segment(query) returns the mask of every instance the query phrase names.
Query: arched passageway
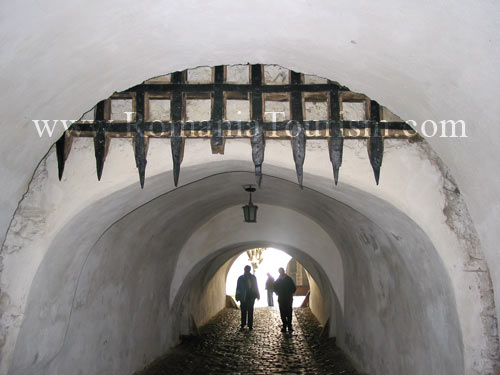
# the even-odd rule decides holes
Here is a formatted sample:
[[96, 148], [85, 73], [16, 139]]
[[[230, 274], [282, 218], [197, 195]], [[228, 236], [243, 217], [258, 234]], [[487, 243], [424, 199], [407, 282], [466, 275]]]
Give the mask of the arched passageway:
[[[82, 266], [93, 245], [112, 223], [143, 204], [172, 189], [169, 184], [149, 186], [143, 194], [123, 194], [123, 190], [136, 183], [136, 171], [128, 171], [126, 165], [134, 166], [133, 160], [113, 146], [109, 158], [118, 157], [123, 163], [110, 164], [100, 187], [88, 181], [94, 176], [93, 159], [74, 165], [84, 175], [48, 189], [43, 184], [55, 182], [53, 154], [36, 169], [54, 139], [40, 138], [33, 128], [33, 119], [73, 119], [116, 89], [121, 90], [158, 74], [194, 66], [244, 62], [270, 62], [337, 80], [376, 99], [407, 119], [443, 121], [463, 119], [467, 124], [469, 138], [451, 139], [432, 137], [429, 142], [458, 183], [449, 183], [448, 171], [422, 162], [436, 159], [416, 146], [390, 145], [419, 151], [411, 155], [392, 151], [384, 168], [406, 170], [405, 159], [413, 171], [385, 179], [381, 187], [375, 191], [360, 177], [364, 163], [344, 164], [343, 183], [390, 203], [406, 215], [429, 237], [451, 282], [462, 338], [464, 372], [473, 374], [494, 373], [493, 364], [499, 362], [496, 318], [500, 315], [500, 255], [498, 251], [500, 211], [498, 157], [500, 134], [491, 127], [499, 118], [500, 75], [498, 71], [499, 3], [459, 1], [450, 6], [442, 2], [398, 2], [393, 0], [349, 2], [265, 1], [241, 2], [217, 0], [206, 6], [193, 6], [192, 2], [142, 2], [122, 0], [104, 7], [101, 2], [67, 2], [52, 0], [43, 3], [6, 0], [2, 7], [2, 115], [2, 166], [0, 226], [5, 245], [1, 255], [0, 374], [23, 367], [34, 373], [35, 366], [59, 365], [56, 358], [67, 329], [78, 275], [86, 276]], [[42, 297], [44, 308], [38, 311], [42, 323], [35, 326], [38, 335], [58, 338], [32, 343], [41, 349], [25, 360], [14, 352], [25, 344], [18, 334], [37, 312], [26, 313], [28, 304], [36, 305], [36, 283], [50, 277], [42, 273], [55, 271]], [[373, 210], [371, 199], [358, 201], [342, 188], [335, 193], [305, 184], [362, 212]], [[73, 221], [85, 208], [116, 193], [116, 211], [93, 210], [77, 225]], [[70, 244], [49, 268], [44, 260], [65, 230], [69, 239], [58, 243]], [[157, 147], [157, 157], [149, 159], [149, 177], [166, 171], [152, 166], [168, 157]], [[358, 356], [358, 361], [386, 373], [388, 365], [377, 365], [371, 356]], [[74, 255], [76, 265], [62, 272], [59, 264]], [[94, 354], [91, 361], [102, 370], [110, 363]], [[404, 236], [385, 227], [389, 237], [402, 242], [409, 241]], [[142, 362], [138, 355], [122, 368], [137, 368]], [[213, 156], [203, 160], [190, 161], [191, 165], [216, 161]], [[363, 159], [366, 147], [357, 147], [364, 152], [347, 151]], [[293, 168], [275, 157], [275, 166]], [[433, 171], [422, 184], [418, 179], [429, 170]], [[87, 145], [79, 144], [80, 152], [92, 152]], [[112, 165], [125, 174], [109, 174]], [[360, 270], [345, 263], [347, 273]], [[317, 169], [307, 166], [310, 174], [321, 175]], [[132, 348], [133, 344], [124, 340], [121, 348]], [[85, 362], [74, 363], [84, 373]], [[472, 220], [464, 213], [466, 201]], [[80, 278], [81, 288], [91, 281]], [[496, 288], [496, 308], [491, 301]], [[84, 334], [82, 343], [93, 341]], [[148, 236], [147, 227], [138, 237]], [[346, 288], [345, 309], [350, 294]], [[57, 348], [43, 351], [48, 344]], [[59, 123], [56, 135], [63, 133]], [[69, 160], [66, 172], [72, 173]], [[176, 254], [170, 247], [165, 253]], [[280, 176], [292, 181], [294, 176]]]
[[[188, 289], [184, 292], [178, 292], [179, 300], [174, 302], [172, 306], [181, 306], [182, 311], [179, 315], [184, 322], [182, 334], [192, 334], [192, 322], [196, 325], [204, 324], [213, 314], [206, 314], [205, 310], [210, 308], [215, 301], [220, 301], [214, 311], [226, 305], [226, 286], [228, 273], [235, 259], [240, 255], [243, 250], [269, 245], [272, 243], [255, 241], [238, 245], [222, 250], [204, 266], [193, 269], [194, 275], [193, 279], [189, 278], [184, 281]], [[342, 293], [341, 286], [337, 284], [337, 291], [333, 288], [325, 269], [311, 255], [304, 251], [290, 246], [284, 247], [276, 242], [271, 244], [276, 247], [286, 248], [286, 253], [291, 254], [308, 270], [310, 287], [309, 303], [312, 311], [321, 324], [328, 324], [330, 336], [335, 337], [342, 324], [342, 309], [336, 292]], [[335, 270], [337, 280], [341, 280], [343, 272], [341, 266]], [[261, 300], [266, 301], [265, 290], [261, 288]], [[238, 276], [244, 271], [240, 268]], [[275, 272], [279, 269], [277, 265]]]
[[[324, 316], [336, 314], [332, 330], [342, 348], [366, 366], [406, 368], [410, 360], [422, 356], [430, 366], [453, 368], [457, 374], [463, 371], [462, 335], [451, 282], [432, 243], [413, 221], [384, 202], [370, 197], [376, 208], [362, 214], [350, 206], [310, 188], [301, 191], [297, 185], [283, 178], [268, 176], [256, 200], [260, 205], [258, 222], [251, 226], [242, 222], [241, 201], [247, 198], [241, 192], [241, 181], [254, 178], [251, 172], [228, 172], [214, 174], [162, 195], [120, 217], [112, 218], [141, 192], [131, 187], [89, 206], [69, 221], [54, 238], [34, 281], [13, 359], [12, 374], [63, 371], [79, 366], [95, 373], [134, 371], [151, 361], [176, 342], [185, 326], [181, 306], [186, 293], [197, 293], [197, 310], [189, 310], [199, 325], [225, 306], [224, 294], [209, 294], [225, 286], [223, 278], [212, 277], [228, 259], [244, 249], [256, 245], [271, 245], [286, 249], [323, 282], [322, 289], [335, 291], [339, 301], [330, 300]], [[221, 164], [207, 164], [197, 168], [186, 169], [185, 174], [206, 172]], [[346, 187], [354, 201], [363, 202], [367, 193]], [[311, 177], [320, 187], [329, 185], [330, 181]], [[162, 176], [152, 179], [151, 186], [164, 184]], [[287, 171], [269, 167], [269, 172], [277, 176]], [[203, 289], [195, 287], [212, 281], [213, 288]], [[233, 162], [225, 165], [233, 170], [244, 169]], [[404, 347], [412, 357], [405, 358], [398, 354]], [[185, 196], [199, 197], [199, 201], [185, 200]], [[442, 354], [429, 358], [430, 350]], [[103, 227], [108, 228], [95, 241]]]
[[[303, 190], [296, 183], [296, 172], [289, 141], [275, 140], [267, 142], [263, 184], [253, 198], [259, 209], [257, 224], [243, 223], [241, 208], [247, 198], [241, 185], [255, 182], [254, 166], [249, 160], [251, 149], [248, 140], [236, 139], [226, 143], [224, 156], [205, 153], [210, 144], [205, 138], [186, 140], [181, 185], [176, 190], [163, 160], [171, 152], [170, 145], [159, 140], [149, 141], [148, 182], [142, 191], [137, 184], [136, 162], [128, 140], [112, 139], [101, 184], [87, 178], [96, 174], [91, 139], [75, 139], [61, 183], [56, 183], [56, 153], [54, 147], [39, 166], [5, 243], [4, 272], [13, 313], [3, 348], [6, 360], [1, 363], [9, 374], [68, 373], [74, 371], [96, 374], [134, 373], [174, 346], [182, 335], [205, 323], [225, 306], [225, 277], [230, 259], [249, 247], [272, 246], [284, 249], [306, 267], [317, 285], [319, 299], [311, 292], [311, 309], [321, 323], [330, 320], [329, 335], [335, 337], [338, 345], [361, 370], [372, 373], [437, 373], [470, 374], [492, 366], [491, 323], [481, 315], [491, 307], [492, 293], [483, 275], [468, 271], [476, 265], [474, 256], [481, 252], [458, 189], [448, 171], [426, 143], [392, 139], [385, 142], [383, 185], [375, 188], [365, 140], [346, 140], [341, 185], [334, 190], [326, 141], [308, 140]], [[23, 278], [15, 277], [21, 268], [25, 273]]]
[[[137, 375], [149, 375], [167, 373], [202, 373], [210, 374], [243, 372], [247, 373], [274, 374], [282, 372], [317, 374], [353, 374], [357, 373], [348, 359], [335, 344], [335, 336], [330, 336], [330, 319], [335, 319], [335, 311], [331, 311], [332, 306], [338, 306], [338, 302], [320, 266], [304, 252], [291, 249], [294, 254], [314, 267], [313, 272], [318, 281], [308, 272], [304, 275], [310, 287], [306, 303], [303, 297], [294, 297], [294, 305], [293, 322], [294, 332], [281, 332], [282, 323], [277, 302], [274, 307], [267, 307], [266, 292], [263, 285], [268, 271], [276, 273], [279, 266], [285, 266], [292, 260], [296, 265], [298, 261], [283, 251], [271, 248], [263, 248], [262, 257], [263, 261], [258, 267], [257, 275], [264, 278], [259, 286], [262, 304], [256, 304], [253, 330], [241, 329], [240, 311], [233, 302], [211, 319], [200, 329], [194, 321], [200, 322], [199, 317], [190, 314], [200, 312], [200, 303], [211, 304], [205, 299], [221, 299], [222, 291], [217, 280], [226, 278], [226, 290], [234, 294], [237, 280], [229, 280], [230, 276], [235, 279], [242, 273], [243, 266], [249, 264], [247, 251], [231, 256], [233, 250], [221, 255], [221, 260], [231, 257], [215, 272], [208, 281], [206, 270], [199, 271], [182, 303], [185, 324], [181, 344], [172, 351], [155, 361]], [[214, 265], [211, 261], [207, 267], [212, 270]], [[300, 305], [311, 305], [310, 309]], [[322, 325], [316, 318], [323, 319]], [[326, 290], [321, 290], [320, 285]]]

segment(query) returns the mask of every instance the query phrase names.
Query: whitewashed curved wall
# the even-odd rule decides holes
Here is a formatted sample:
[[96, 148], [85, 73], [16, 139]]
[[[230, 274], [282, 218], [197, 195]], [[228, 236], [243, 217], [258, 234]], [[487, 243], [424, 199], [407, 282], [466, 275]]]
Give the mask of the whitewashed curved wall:
[[[96, 373], [113, 369], [126, 372], [138, 368], [177, 341], [176, 333], [169, 329], [177, 317], [169, 313], [171, 284], [178, 255], [199, 227], [206, 225], [225, 209], [242, 204], [247, 198], [240, 185], [254, 181], [248, 140], [227, 141], [225, 155], [211, 155], [209, 140], [188, 140], [181, 175], [181, 188], [173, 190], [169, 158], [169, 142], [161, 141], [151, 142], [145, 190], [139, 189], [131, 145], [124, 140], [112, 142], [101, 183], [94, 180], [95, 164], [90, 140], [77, 140], [68, 160], [63, 181], [57, 182], [56, 160], [53, 150], [39, 167], [30, 189], [17, 213], [4, 247], [4, 268], [1, 275], [6, 307], [2, 322], [5, 344], [2, 348], [2, 371], [26, 374], [68, 368], [75, 353], [84, 350], [78, 366], [83, 369], [90, 359]], [[331, 237], [342, 256], [344, 272], [344, 311], [353, 321], [344, 324], [340, 342], [359, 364], [375, 373], [406, 369], [411, 358], [393, 354], [406, 345], [417, 356], [427, 357], [422, 365], [459, 373], [480, 373], [490, 367], [488, 326], [483, 319], [488, 306], [481, 276], [465, 268], [470, 260], [470, 251], [481, 252], [462, 238], [463, 230], [455, 214], [464, 209], [451, 181], [436, 156], [424, 144], [387, 140], [381, 186], [375, 187], [364, 141], [347, 141], [340, 185], [334, 189], [325, 141], [308, 141], [303, 192], [297, 185], [289, 141], [269, 141], [266, 146], [265, 176], [262, 187], [254, 197], [257, 204], [287, 207], [315, 222]], [[141, 343], [148, 335], [133, 335], [126, 341], [119, 327], [129, 326], [138, 319], [153, 323], [145, 331], [151, 331], [157, 345]], [[433, 328], [422, 332], [416, 328], [411, 341], [397, 334], [398, 327], [408, 324], [404, 317], [418, 314], [415, 324], [427, 325], [432, 316]], [[113, 324], [94, 329], [84, 342], [79, 342], [79, 331], [100, 315], [117, 316]], [[130, 353], [134, 346], [144, 350], [126, 358], [118, 355], [111, 366], [108, 358], [92, 357], [105, 341], [116, 346], [108, 352]], [[166, 323], [161, 327], [147, 312], [124, 308], [135, 304], [138, 298]], [[373, 328], [391, 344], [384, 347], [371, 344], [375, 336], [366, 336]], [[113, 340], [100, 340], [101, 332], [112, 336]], [[429, 360], [428, 350], [440, 355]], [[358, 294], [361, 284], [368, 295]], [[385, 364], [376, 358], [392, 358]], [[421, 295], [422, 301], [406, 298]], [[378, 324], [368, 323], [376, 315]], [[132, 252], [128, 262], [124, 253]]]
[[[28, 184], [38, 163], [56, 138], [38, 138], [31, 119], [75, 119], [101, 99], [153, 76], [193, 66], [249, 62], [256, 63], [277, 63], [295, 70], [327, 77], [368, 95], [406, 119], [423, 120], [463, 119], [467, 122], [468, 139], [431, 138], [429, 142], [454, 176], [472, 217], [496, 293], [496, 313], [500, 312], [500, 256], [498, 252], [500, 211], [498, 161], [499, 133], [491, 130], [500, 116], [497, 99], [500, 95], [499, 51], [499, 4], [492, 2], [475, 3], [460, 1], [449, 4], [440, 2], [354, 1], [346, 3], [323, 1], [267, 2], [237, 3], [220, 0], [201, 5], [195, 2], [170, 3], [118, 1], [69, 3], [58, 0], [44, 2], [7, 0], [2, 4], [0, 30], [2, 41], [1, 63], [0, 124], [3, 134], [0, 140], [2, 153], [1, 174], [0, 227], [5, 234], [11, 228], [2, 252], [1, 341], [3, 371], [8, 368], [34, 275], [54, 237], [85, 207], [135, 181], [128, 191], [133, 197], [123, 195], [118, 209], [102, 212], [94, 225], [85, 224], [86, 231], [78, 239], [82, 249], [89, 249], [96, 238], [112, 222], [136, 207], [171, 188], [169, 178], [156, 185], [148, 180], [145, 191], [138, 192], [131, 149], [123, 148], [122, 163], [106, 163], [103, 182], [97, 187], [90, 182], [94, 178], [92, 152], [88, 150], [88, 159], [72, 159], [81, 168], [76, 172], [67, 166], [67, 181], [49, 193], [43, 189], [44, 181], [55, 181], [53, 154], [47, 170], [41, 165], [29, 190]], [[440, 254], [454, 287], [464, 339], [465, 367], [483, 369], [484, 360], [476, 360], [484, 348], [482, 338], [490, 325], [479, 320], [485, 305], [490, 305], [488, 319], [492, 317], [492, 304], [479, 297], [489, 287], [488, 296], [493, 294], [488, 278], [466, 259], [478, 253], [450, 229], [442, 209], [448, 197], [438, 172], [433, 183], [426, 184], [412, 168], [415, 163], [400, 154], [410, 165], [402, 166], [392, 159], [399, 170], [389, 177], [391, 157], [386, 155], [382, 172], [382, 186], [377, 190], [363, 178], [371, 173], [366, 160], [357, 169], [346, 161], [341, 171], [341, 182], [356, 186], [391, 202], [415, 221], [427, 234]], [[156, 160], [150, 159], [147, 172], [150, 176], [161, 171], [170, 151], [167, 147]], [[364, 205], [340, 188], [335, 195], [358, 209]], [[13, 214], [25, 191], [27, 199], [21, 204], [13, 220]], [[315, 169], [306, 156], [306, 172]], [[72, 200], [72, 191], [81, 195], [81, 200]], [[121, 174], [109, 173], [116, 165]], [[428, 166], [422, 161], [420, 171], [426, 171]], [[65, 229], [75, 231], [82, 227], [74, 226]], [[357, 155], [364, 155], [365, 149], [359, 148]], [[284, 176], [293, 181], [292, 171]], [[210, 152], [205, 144], [203, 156]], [[320, 190], [329, 193], [326, 184]]]
[[[1, 127], [4, 135], [0, 140], [3, 158], [0, 227], [5, 234], [15, 209], [38, 163], [54, 139], [38, 139], [31, 119], [76, 119], [99, 100], [155, 75], [195, 66], [246, 62], [277, 63], [293, 69], [334, 79], [375, 99], [406, 119], [423, 120], [461, 119], [467, 121], [469, 138], [465, 139], [431, 138], [430, 143], [454, 174], [466, 200], [480, 237], [496, 289], [500, 289], [500, 257], [496, 249], [499, 242], [497, 224], [500, 220], [500, 201], [496, 193], [500, 188], [500, 177], [497, 173], [499, 134], [490, 130], [500, 116], [496, 98], [500, 97], [499, 50], [499, 4], [494, 2], [473, 3], [463, 0], [452, 3], [411, 1], [403, 3], [394, 0], [341, 2], [321, 1], [287, 1], [239, 3], [223, 0], [202, 4], [190, 1], [173, 3], [120, 1], [67, 3], [60, 0], [19, 2], [11, 0], [3, 2], [1, 13], [2, 57]], [[500, 293], [497, 293], [497, 314], [500, 310]]]

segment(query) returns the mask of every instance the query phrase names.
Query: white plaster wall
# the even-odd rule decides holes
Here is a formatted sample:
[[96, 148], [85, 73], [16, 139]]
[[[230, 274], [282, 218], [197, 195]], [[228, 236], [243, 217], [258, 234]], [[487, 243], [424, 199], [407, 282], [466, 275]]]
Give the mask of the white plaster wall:
[[335, 317], [331, 315], [331, 310], [328, 305], [325, 301], [326, 296], [324, 296], [315, 280], [308, 274], [309, 285], [310, 287], [309, 302], [309, 306], [312, 312], [321, 324], [324, 325], [327, 321], [329, 317], [331, 321], [330, 324], [335, 326]]
[[205, 267], [191, 283], [188, 297], [189, 301], [188, 312], [192, 316], [197, 327], [201, 326], [225, 307], [226, 303], [226, 276], [231, 264], [226, 263], [220, 267], [215, 272], [209, 267]]
[[[4, 132], [0, 146], [3, 152], [2, 173], [1, 227], [4, 232], [37, 164], [53, 140], [39, 140], [30, 119], [76, 118], [99, 100], [152, 76], [190, 66], [245, 62], [270, 62], [337, 80], [378, 100], [406, 119], [463, 119], [468, 123], [469, 139], [430, 139], [431, 144], [452, 171], [468, 204], [483, 245], [496, 290], [500, 287], [500, 257], [496, 250], [499, 240], [496, 228], [500, 218], [500, 201], [496, 192], [500, 189], [500, 177], [494, 173], [498, 165], [497, 146], [500, 136], [490, 130], [500, 114], [496, 100], [500, 90], [498, 69], [499, 5], [495, 2], [435, 2], [355, 1], [346, 3], [323, 1], [267, 2], [237, 3], [221, 0], [205, 4], [189, 1], [180, 3], [115, 1], [66, 3], [58, 0], [42, 3], [5, 1], [2, 7], [0, 33], [4, 42], [1, 59], [2, 75], [1, 126]], [[500, 305], [497, 292], [497, 313]]]
[[[16, 216], [14, 224], [3, 249], [4, 269], [2, 273], [3, 307], [2, 326], [7, 341], [2, 349], [4, 372], [8, 368], [22, 319], [30, 313], [25, 307], [29, 292], [45, 306], [47, 321], [42, 324], [50, 326], [56, 319], [60, 333], [54, 336], [51, 330], [41, 331], [57, 343], [64, 335], [76, 284], [87, 254], [102, 233], [114, 222], [151, 199], [172, 189], [168, 142], [151, 142], [148, 162], [146, 189], [139, 190], [131, 147], [127, 141], [113, 140], [105, 167], [102, 181], [98, 184], [95, 178], [95, 163], [90, 141], [78, 140], [66, 166], [64, 182], [56, 183], [56, 164], [53, 152], [42, 164], [27, 196]], [[478, 275], [463, 268], [469, 251], [448, 225], [443, 210], [446, 204], [443, 175], [431, 153], [419, 144], [409, 144], [405, 141], [387, 141], [380, 187], [375, 187], [366, 154], [366, 144], [361, 141], [347, 141], [340, 185], [334, 190], [325, 141], [308, 142], [305, 170], [310, 173], [305, 177], [306, 190], [302, 192], [293, 184], [294, 190], [277, 188], [276, 181], [296, 181], [289, 142], [269, 141], [266, 147], [265, 177], [260, 197], [283, 206], [293, 206], [318, 223], [332, 236], [338, 232], [348, 232], [357, 225], [356, 221], [327, 225], [328, 220], [342, 217], [336, 209], [327, 214], [319, 200], [320, 196], [331, 197], [352, 207], [374, 222], [409, 249], [420, 240], [411, 236], [412, 226], [402, 226], [406, 216], [388, 210], [387, 203], [402, 210], [429, 236], [451, 279], [458, 309], [461, 329], [464, 337], [464, 352], [467, 371], [484, 368], [487, 362], [480, 356], [485, 347], [485, 328], [480, 317], [484, 306], [481, 300]], [[254, 180], [252, 173], [227, 177], [221, 186], [195, 187], [191, 182], [214, 174], [237, 170], [252, 171], [249, 142], [245, 140], [231, 140], [227, 142], [225, 156], [211, 155], [208, 140], [188, 140], [181, 175], [182, 188], [175, 194], [186, 194], [191, 199], [179, 198], [156, 215], [167, 213], [170, 217], [188, 218], [182, 210], [197, 208], [199, 212], [214, 213], [210, 207], [220, 209], [230, 204], [241, 204], [246, 198], [240, 186]], [[424, 254], [417, 252], [407, 266], [417, 284], [422, 275], [412, 264], [423, 266], [431, 262]], [[37, 294], [39, 281], [31, 284], [37, 269], [41, 276], [55, 288]], [[40, 263], [50, 248], [57, 261], [48, 268], [40, 268]], [[337, 238], [339, 248], [352, 249], [353, 239]], [[313, 188], [321, 194], [309, 196], [308, 186]], [[39, 212], [41, 220], [33, 220], [33, 212]], [[197, 216], [201, 223], [207, 218]], [[53, 345], [54, 350], [60, 347], [60, 343]], [[190, 234], [184, 232], [186, 242]]]

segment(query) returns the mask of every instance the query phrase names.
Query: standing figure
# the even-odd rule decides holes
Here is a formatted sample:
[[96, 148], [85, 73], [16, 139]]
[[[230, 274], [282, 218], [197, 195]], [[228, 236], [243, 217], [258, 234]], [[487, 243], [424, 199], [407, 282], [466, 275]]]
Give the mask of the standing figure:
[[239, 277], [237, 283], [236, 295], [235, 296], [236, 301], [240, 301], [241, 317], [241, 325], [240, 330], [243, 330], [245, 326], [248, 322], [249, 331], [253, 329], [253, 311], [254, 307], [255, 299], [260, 299], [260, 294], [258, 288], [256, 277], [250, 273], [251, 267], [247, 265], [244, 268], [244, 274]]
[[267, 294], [268, 306], [274, 306], [273, 300], [274, 284], [274, 279], [271, 275], [270, 273], [267, 273], [268, 278], [266, 282], [265, 287], [267, 291]]
[[292, 315], [293, 295], [296, 291], [296, 287], [294, 282], [285, 272], [284, 268], [279, 268], [280, 277], [274, 282], [274, 290], [278, 296], [278, 300], [280, 311], [281, 318], [283, 323], [282, 332], [284, 332], [288, 329], [289, 333], [293, 331], [292, 324]]

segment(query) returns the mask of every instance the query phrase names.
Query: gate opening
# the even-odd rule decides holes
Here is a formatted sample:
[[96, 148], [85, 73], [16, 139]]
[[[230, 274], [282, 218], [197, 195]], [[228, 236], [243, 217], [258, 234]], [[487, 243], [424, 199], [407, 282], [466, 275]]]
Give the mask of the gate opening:
[[[297, 287], [297, 291], [293, 300], [293, 307], [300, 307], [304, 301], [309, 290], [309, 285], [307, 272], [301, 264], [284, 251], [273, 248], [257, 248], [247, 250], [239, 255], [235, 260], [228, 272], [226, 279], [226, 294], [234, 299], [238, 277], [243, 274], [243, 270], [246, 265], [252, 266], [252, 273], [256, 276], [260, 294], [260, 299], [255, 301], [255, 307], [264, 307], [268, 306], [266, 289], [265, 287], [268, 273], [276, 280], [279, 275], [278, 270], [281, 266], [286, 269], [286, 273], [293, 279]], [[274, 305], [277, 309], [277, 297], [274, 293]]]

